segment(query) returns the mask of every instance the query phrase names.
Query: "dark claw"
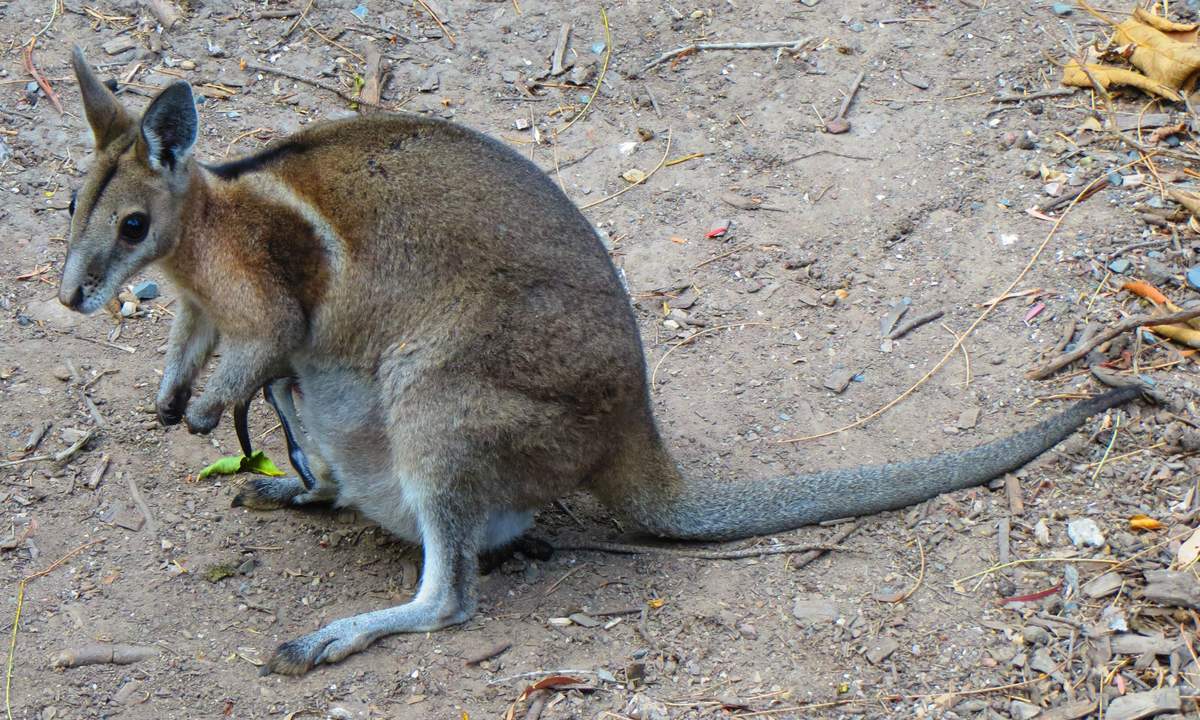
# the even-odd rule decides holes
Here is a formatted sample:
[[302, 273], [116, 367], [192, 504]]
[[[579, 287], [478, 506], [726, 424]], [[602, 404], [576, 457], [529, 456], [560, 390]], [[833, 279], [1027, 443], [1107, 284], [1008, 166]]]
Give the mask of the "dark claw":
[[192, 393], [190, 388], [185, 388], [175, 392], [170, 401], [166, 407], [158, 406], [156, 408], [158, 419], [163, 426], [171, 426], [179, 424], [182, 420]]

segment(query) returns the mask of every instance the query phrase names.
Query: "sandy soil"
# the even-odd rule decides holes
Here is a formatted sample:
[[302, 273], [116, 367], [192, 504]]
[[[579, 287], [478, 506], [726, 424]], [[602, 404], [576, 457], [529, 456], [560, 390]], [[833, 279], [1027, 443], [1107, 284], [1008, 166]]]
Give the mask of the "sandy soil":
[[[998, 527], [1010, 528], [1012, 558], [1101, 554], [1072, 548], [1065, 531], [1068, 518], [1095, 518], [1118, 554], [1151, 542], [1126, 530], [1129, 514], [1166, 515], [1196, 474], [1195, 458], [1160, 464], [1165, 448], [1112, 461], [1094, 476], [1114, 419], [1122, 421], [1112, 456], [1152, 445], [1168, 417], [1137, 406], [1094, 420], [1065, 446], [1019, 474], [1024, 507], [1013, 509], [1004, 489], [963, 491], [911, 510], [864, 519], [839, 550], [797, 569], [795, 555], [728, 561], [561, 552], [545, 563], [517, 557], [484, 579], [479, 616], [456, 630], [387, 639], [361, 654], [302, 678], [258, 677], [257, 667], [277, 644], [339, 617], [402, 602], [416, 586], [420, 556], [348, 511], [256, 513], [230, 507], [232, 481], [193, 480], [198, 468], [237, 449], [228, 418], [211, 439], [159, 427], [151, 410], [175, 292], [154, 270], [163, 293], [130, 319], [72, 316], [55, 301], [70, 194], [89, 163], [90, 137], [68, 69], [69, 46], [78, 42], [136, 109], [161, 85], [181, 76], [203, 93], [201, 159], [246, 153], [305, 124], [354, 112], [343, 98], [313, 86], [240, 69], [239, 61], [269, 64], [352, 92], [370, 46], [392, 66], [383, 104], [454, 119], [508, 141], [560, 179], [569, 197], [586, 206], [628, 186], [620, 174], [675, 159], [642, 185], [586, 211], [609, 237], [637, 303], [661, 425], [692, 476], [751, 477], [906, 458], [975, 444], [1043, 418], [1062, 402], [1034, 400], [1095, 389], [1084, 374], [1036, 384], [1023, 377], [1074, 320], [1112, 320], [1120, 302], [1096, 257], [1150, 233], [1129, 208], [1134, 189], [1107, 187], [1071, 212], [1017, 289], [1047, 292], [1002, 303], [934, 377], [908, 399], [866, 426], [811, 442], [778, 442], [846, 425], [891, 400], [933, 367], [980, 312], [1024, 268], [1052, 226], [1022, 211], [1047, 197], [1027, 167], [1075, 168], [1066, 140], [1089, 114], [1085, 95], [996, 105], [993, 94], [1050, 88], [1057, 71], [1042, 55], [1099, 30], [1081, 13], [1057, 18], [1046, 3], [978, 2], [612, 2], [611, 62], [587, 115], [550, 141], [590, 92], [588, 71], [543, 79], [562, 23], [573, 25], [568, 61], [598, 69], [607, 53], [598, 5], [540, 0], [430, 2], [456, 39], [452, 44], [418, 2], [365, 2], [318, 0], [284, 41], [297, 17], [260, 17], [261, 11], [304, 8], [304, 2], [192, 2], [176, 28], [161, 34], [140, 2], [71, 0], [52, 20], [44, 2], [0, 2], [0, 189], [0, 311], [0, 450], [15, 459], [33, 428], [53, 424], [37, 452], [59, 452], [96, 423], [87, 395], [104, 425], [71, 461], [0, 466], [0, 503], [9, 537], [0, 566], [5, 623], [17, 612], [17, 581], [89, 542], [52, 572], [26, 585], [10, 685], [13, 718], [501, 718], [526, 685], [547, 674], [574, 675], [589, 687], [546, 694], [542, 718], [700, 718], [766, 710], [755, 717], [1007, 717], [1014, 697], [1054, 706], [1063, 696], [1029, 683], [1007, 693], [944, 694], [1028, 680], [1032, 671], [1011, 664], [1030, 604], [999, 605], [998, 598], [1040, 591], [1062, 580], [1064, 565], [1031, 563], [955, 586], [998, 562]], [[537, 534], [557, 543], [618, 537], [613, 521], [587, 497], [542, 512]], [[51, 669], [52, 654], [94, 640], [156, 646], [154, 658], [135, 664]], [[801, 50], [698, 51], [637, 76], [646, 61], [699, 37], [710, 42], [809, 39]], [[912, 316], [943, 308], [944, 316], [883, 348], [879, 322], [905, 297]], [[43, 96], [31, 107], [20, 46], [39, 31], [34, 61], [62, 99], [63, 115]], [[866, 74], [842, 136], [821, 132], [858, 72]], [[808, 528], [758, 542], [823, 542], [842, 528]], [[664, 324], [662, 300], [688, 288], [695, 302]], [[1095, 168], [1124, 163], [1124, 150], [1104, 142]], [[463, 662], [503, 641], [512, 648], [476, 667]], [[855, 376], [840, 395], [824, 386], [842, 368]], [[275, 424], [260, 402], [251, 417], [257, 435]], [[282, 463], [284, 442], [276, 430], [260, 441]], [[204, 571], [223, 563], [239, 571], [212, 583]], [[575, 612], [601, 620], [595, 628], [559, 621]], [[1188, 232], [1172, 262], [1184, 263], [1196, 239]], [[1173, 359], [1165, 349], [1142, 357], [1143, 367]], [[1048, 547], [1034, 541], [1039, 519], [1049, 527]], [[104, 457], [110, 465], [94, 489], [87, 485]], [[1132, 96], [1118, 109], [1135, 115], [1144, 100]], [[1155, 374], [1195, 378], [1185, 365]], [[1102, 566], [1075, 562], [1084, 581]], [[788, 707], [855, 700], [804, 712]], [[1046, 308], [1026, 322], [1034, 301]]]

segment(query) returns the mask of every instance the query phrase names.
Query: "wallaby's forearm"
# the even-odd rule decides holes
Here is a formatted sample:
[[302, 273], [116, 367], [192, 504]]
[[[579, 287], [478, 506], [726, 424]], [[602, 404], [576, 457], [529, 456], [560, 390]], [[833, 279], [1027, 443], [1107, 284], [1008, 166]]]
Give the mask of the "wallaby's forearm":
[[161, 422], [166, 425], [176, 424], [181, 420], [197, 375], [210, 356], [217, 339], [217, 332], [207, 315], [186, 297], [180, 304], [170, 331], [163, 376], [156, 399], [156, 407]]
[[280, 366], [286, 366], [286, 358], [290, 347], [282, 343], [279, 338], [270, 337], [260, 340], [231, 342], [223, 342], [221, 348], [222, 356], [216, 369], [206, 384], [203, 394], [188, 406], [186, 417], [189, 431], [204, 434], [215, 428], [225, 408], [230, 405], [247, 399], [267, 382], [278, 375]]

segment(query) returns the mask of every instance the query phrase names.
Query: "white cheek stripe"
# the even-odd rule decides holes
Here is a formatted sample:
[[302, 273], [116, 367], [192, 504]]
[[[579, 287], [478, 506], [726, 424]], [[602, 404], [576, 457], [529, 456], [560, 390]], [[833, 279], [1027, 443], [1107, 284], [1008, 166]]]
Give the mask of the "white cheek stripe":
[[346, 258], [346, 242], [337, 233], [329, 221], [316, 206], [302, 198], [287, 182], [268, 173], [253, 173], [244, 180], [245, 185], [262, 198], [293, 210], [308, 224], [320, 243], [331, 264], [331, 269], [334, 274], [341, 274], [345, 268]]

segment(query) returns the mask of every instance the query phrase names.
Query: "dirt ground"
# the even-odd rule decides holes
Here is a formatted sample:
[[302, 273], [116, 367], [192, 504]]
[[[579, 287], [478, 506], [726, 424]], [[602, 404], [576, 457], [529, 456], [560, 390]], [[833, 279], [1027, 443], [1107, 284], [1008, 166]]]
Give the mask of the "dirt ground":
[[[45, 2], [0, 2], [0, 223], [0, 447], [9, 461], [64, 450], [91, 428], [98, 434], [69, 460], [0, 465], [5, 623], [18, 612], [18, 581], [86, 545], [25, 588], [11, 663], [12, 718], [503, 718], [526, 686], [548, 675], [574, 676], [583, 687], [541, 693], [514, 706], [518, 719], [538, 704], [543, 718], [918, 717], [1050, 717], [1064, 703], [1156, 687], [1186, 683], [1177, 665], [1092, 658], [1059, 631], [1048, 646], [1057, 680], [1025, 649], [1037, 613], [1066, 617], [1051, 630], [1096, 620], [1106, 605], [1133, 606], [1130, 595], [999, 601], [1093, 578], [1116, 558], [1170, 554], [1167, 531], [1134, 535], [1127, 518], [1140, 512], [1187, 531], [1186, 498], [1198, 461], [1179, 446], [1180, 416], [1139, 405], [1094, 419], [1069, 442], [1017, 475], [1018, 487], [962, 491], [909, 510], [864, 519], [838, 549], [800, 567], [798, 554], [727, 560], [565, 551], [542, 563], [517, 556], [483, 579], [479, 615], [459, 629], [384, 639], [368, 651], [300, 678], [259, 677], [257, 668], [277, 644], [343, 616], [402, 602], [415, 589], [420, 556], [348, 511], [257, 513], [230, 507], [235, 481], [193, 479], [200, 468], [237, 448], [228, 417], [210, 439], [158, 426], [152, 408], [175, 291], [152, 269], [162, 293], [129, 318], [71, 315], [55, 299], [71, 192], [89, 163], [90, 139], [68, 65], [75, 42], [138, 110], [159, 85], [184, 77], [203, 95], [199, 157], [207, 162], [251, 151], [306, 124], [355, 111], [329, 90], [240, 67], [240, 61], [279, 68], [353, 93], [370, 47], [391, 66], [382, 104], [453, 119], [506, 140], [547, 170], [607, 235], [635, 298], [663, 431], [689, 475], [729, 479], [893, 460], [971, 446], [1035, 422], [1096, 383], [1080, 372], [1037, 383], [1024, 377], [1055, 346], [1068, 323], [1102, 322], [1137, 311], [1104, 270], [1114, 248], [1157, 239], [1165, 243], [1125, 253], [1136, 276], [1154, 259], [1177, 279], [1195, 259], [1196, 235], [1179, 223], [1177, 244], [1133, 212], [1145, 188], [1107, 186], [1072, 210], [1016, 289], [1044, 292], [1002, 302], [914, 395], [864, 426], [812, 441], [779, 442], [837, 428], [873, 412], [921, 378], [1033, 257], [1052, 225], [1023, 211], [1048, 199], [1040, 166], [1066, 173], [1064, 192], [1077, 192], [1079, 178], [1127, 164], [1126, 148], [1076, 130], [1089, 115], [1089, 94], [996, 104], [993, 95], [1056, 88], [1057, 68], [1047, 59], [1103, 30], [1082, 11], [1059, 17], [1046, 2], [614, 1], [606, 5], [612, 44], [606, 45], [598, 4], [510, 0], [190, 2], [175, 28], [163, 33], [141, 2]], [[611, 518], [586, 496], [542, 511], [536, 534], [558, 544], [621, 537]], [[52, 670], [52, 655], [95, 640], [152, 646], [151, 659]], [[659, 53], [693, 42], [804, 41], [801, 49], [701, 50], [640, 73]], [[904, 298], [912, 304], [906, 319], [942, 308], [945, 315], [891, 343], [881, 340], [881, 322]], [[65, 113], [28, 87], [22, 48], [38, 33], [33, 61], [60, 97]], [[1076, 518], [1093, 518], [1108, 539], [1104, 549], [1074, 548], [1065, 529]], [[283, 464], [283, 439], [260, 401], [251, 424], [267, 453]], [[825, 542], [845, 527], [808, 528], [742, 545]], [[865, 77], [849, 111], [850, 133], [822, 132], [860, 71]], [[1195, 368], [1187, 361], [1143, 374], [1194, 393]], [[565, 74], [546, 77], [563, 22], [572, 26]], [[955, 585], [1005, 558], [1068, 558], [1018, 565]], [[1140, 354], [1141, 369], [1178, 359], [1177, 352], [1157, 345]], [[561, 130], [582, 107], [609, 52], [600, 92], [580, 120]], [[1146, 98], [1126, 94], [1115, 108], [1135, 118]], [[668, 163], [632, 190], [621, 173], [652, 170]], [[1178, 634], [1170, 612], [1140, 622]], [[21, 448], [44, 422], [51, 427], [36, 451]], [[501, 643], [512, 647], [478, 665], [464, 663]], [[1178, 303], [1196, 293], [1159, 279]], [[840, 373], [854, 378], [840, 394], [825, 386]]]

